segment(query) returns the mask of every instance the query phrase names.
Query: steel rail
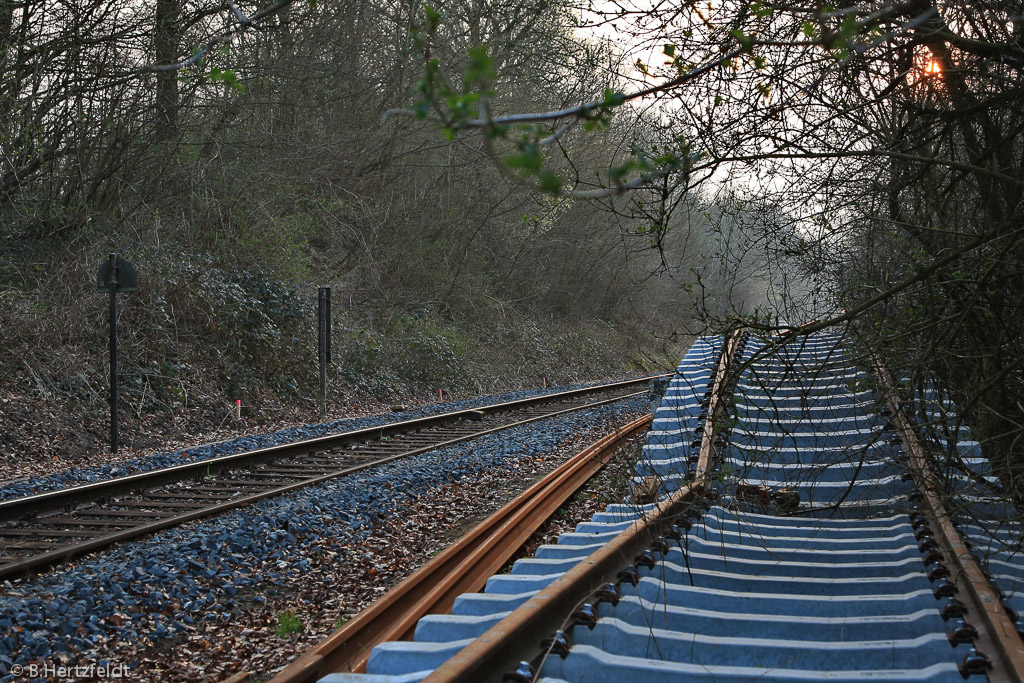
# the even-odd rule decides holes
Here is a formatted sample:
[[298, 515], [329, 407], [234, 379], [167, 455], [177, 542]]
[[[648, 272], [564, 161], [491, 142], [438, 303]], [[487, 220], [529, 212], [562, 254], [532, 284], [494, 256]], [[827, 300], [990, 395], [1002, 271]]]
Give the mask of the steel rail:
[[456, 543], [448, 547], [368, 608], [275, 676], [272, 683], [297, 683], [314, 681], [331, 672], [363, 672], [371, 649], [381, 642], [411, 638], [417, 622], [423, 615], [447, 612], [459, 595], [480, 590], [490, 576], [499, 570], [546, 520], [611, 458], [614, 448], [649, 425], [650, 416], [644, 416], [614, 431], [581, 451], [492, 515]]
[[929, 467], [925, 454], [911, 422], [904, 413], [895, 385], [880, 358], [874, 357], [875, 370], [891, 416], [891, 420], [907, 460], [915, 485], [921, 496], [922, 510], [933, 531], [932, 537], [940, 549], [950, 573], [949, 579], [958, 589], [958, 596], [965, 602], [966, 613], [963, 618], [975, 628], [977, 635], [974, 642], [976, 650], [987, 658], [990, 666], [988, 676], [991, 681], [1024, 682], [1024, 642], [1001, 603], [1000, 596], [990, 583], [959, 532], [955, 528], [942, 500], [942, 488]]
[[257, 464], [273, 459], [364, 441], [388, 437], [395, 434], [433, 427], [462, 418], [477, 418], [482, 414], [499, 413], [645, 383], [655, 378], [669, 376], [663, 374], [523, 399], [366, 428], [177, 465], [148, 472], [6, 500], [0, 502], [0, 522], [14, 520], [29, 515], [63, 510], [69, 507], [115, 495], [153, 487], [245, 464]]
[[[245, 506], [267, 498], [282, 495], [348, 475], [376, 466], [428, 452], [493, 433], [579, 410], [604, 405], [640, 395], [645, 392], [637, 392], [623, 396], [618, 396], [531, 417], [511, 423], [485, 429], [444, 441], [408, 450], [391, 456], [375, 459], [328, 473], [184, 513], [167, 517], [94, 537], [84, 541], [69, 544], [16, 561], [0, 565], [0, 579], [8, 578], [65, 562], [76, 556], [103, 548], [119, 542], [127, 541], [165, 529]], [[40, 521], [47, 521], [44, 516]]]
[[729, 339], [715, 370], [710, 401], [693, 482], [675, 491], [646, 515], [568, 571], [451, 657], [425, 678], [423, 683], [481, 683], [502, 681], [504, 673], [514, 670], [525, 652], [536, 652], [540, 634], [549, 634], [563, 627], [568, 616], [600, 588], [615, 578], [620, 570], [646, 549], [690, 507], [695, 505], [707, 482], [715, 456], [715, 428], [722, 411], [726, 381], [741, 335], [739, 329]]

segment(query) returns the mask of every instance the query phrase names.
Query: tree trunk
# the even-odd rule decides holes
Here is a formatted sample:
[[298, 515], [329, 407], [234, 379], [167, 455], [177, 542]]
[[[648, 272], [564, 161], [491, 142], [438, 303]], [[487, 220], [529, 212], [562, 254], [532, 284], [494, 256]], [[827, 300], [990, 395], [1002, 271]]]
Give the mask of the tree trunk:
[[[157, 64], [170, 64], [178, 61], [178, 51], [182, 36], [180, 22], [181, 0], [157, 0], [155, 16], [154, 45]], [[178, 131], [179, 121], [180, 97], [178, 86], [178, 72], [174, 70], [156, 73], [156, 132], [158, 141], [172, 136]]]
[[6, 55], [11, 43], [11, 33], [13, 22], [14, 0], [0, 0], [0, 72], [3, 72], [6, 66]]

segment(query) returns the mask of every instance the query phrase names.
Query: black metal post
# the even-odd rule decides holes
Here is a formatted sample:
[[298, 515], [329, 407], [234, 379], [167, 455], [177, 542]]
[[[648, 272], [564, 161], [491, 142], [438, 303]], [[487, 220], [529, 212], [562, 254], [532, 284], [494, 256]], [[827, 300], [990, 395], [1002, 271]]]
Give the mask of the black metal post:
[[110, 364], [110, 417], [111, 423], [110, 430], [111, 452], [116, 454], [118, 450], [118, 387], [117, 354], [116, 313], [116, 297], [118, 280], [117, 257], [115, 253], [109, 253], [110, 276], [109, 283], [109, 317], [110, 337], [109, 342]]
[[318, 294], [318, 351], [320, 388], [319, 392], [320, 414], [320, 421], [326, 421], [326, 394], [327, 368], [330, 362], [330, 287], [320, 287]]

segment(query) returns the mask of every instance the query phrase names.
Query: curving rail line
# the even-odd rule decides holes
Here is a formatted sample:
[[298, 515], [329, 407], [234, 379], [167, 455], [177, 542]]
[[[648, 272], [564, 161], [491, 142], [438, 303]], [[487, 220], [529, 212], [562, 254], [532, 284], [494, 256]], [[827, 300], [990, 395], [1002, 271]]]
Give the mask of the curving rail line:
[[922, 546], [930, 541], [930, 573], [941, 574], [948, 591], [956, 595], [946, 608], [952, 617], [962, 617], [953, 632], [969, 639], [975, 646], [962, 668], [988, 674], [992, 680], [1024, 682], [1024, 642], [1018, 632], [1018, 627], [998, 590], [988, 579], [965, 539], [961, 536], [943, 502], [942, 488], [932, 472], [911, 420], [906, 415], [891, 377], [880, 360], [876, 360], [875, 370], [884, 393], [889, 413], [919, 495], [914, 498], [920, 503], [910, 510], [912, 524], [923, 537]]
[[115, 479], [0, 502], [0, 580], [64, 562], [76, 556], [177, 525], [216, 514], [386, 463], [538, 420], [615, 401], [645, 393], [651, 377], [590, 387], [369, 428], [175, 466]]
[[[776, 348], [754, 342], [701, 340], [684, 359], [655, 418], [635, 480], [638, 485], [656, 477], [664, 496], [655, 505], [615, 504], [503, 574], [490, 577], [483, 592], [457, 597], [449, 614], [421, 618], [412, 641], [386, 642], [371, 651], [364, 675], [340, 671], [319, 679], [327, 683], [411, 683], [415, 681], [517, 682], [614, 681], [955, 681], [971, 678], [1022, 681], [1024, 645], [1013, 607], [990, 579], [997, 567], [1002, 576], [1024, 576], [1024, 563], [1006, 550], [985, 567], [978, 564], [956, 528], [910, 422], [882, 370], [877, 381], [850, 362], [837, 335], [818, 335], [797, 348]], [[742, 374], [733, 378], [729, 366], [741, 359]], [[877, 410], [888, 401], [889, 417]]]

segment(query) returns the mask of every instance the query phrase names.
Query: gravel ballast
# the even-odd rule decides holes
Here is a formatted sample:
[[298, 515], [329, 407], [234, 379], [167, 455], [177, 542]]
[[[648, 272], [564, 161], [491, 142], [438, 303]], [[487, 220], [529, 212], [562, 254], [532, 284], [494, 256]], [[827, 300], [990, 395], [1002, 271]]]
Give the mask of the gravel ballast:
[[[0, 674], [8, 674], [14, 666], [49, 663], [126, 665], [138, 680], [217, 680], [245, 665], [266, 672], [284, 665], [285, 650], [295, 656], [342, 620], [351, 616], [442, 545], [429, 540], [457, 537], [460, 528], [504, 503], [499, 493], [518, 481], [524, 489], [540, 471], [556, 467], [571, 446], [589, 442], [648, 409], [645, 396], [531, 424], [382, 466], [280, 498], [276, 498], [89, 557], [46, 574], [6, 584], [0, 602]], [[415, 544], [394, 537], [415, 520], [419, 522]], [[345, 430], [411, 417], [381, 416], [378, 422], [345, 421]], [[290, 634], [282, 612], [292, 611], [303, 625]], [[468, 407], [491, 401], [463, 402]]]
[[139, 457], [132, 457], [101, 465], [68, 468], [58, 461], [36, 463], [37, 472], [32, 476], [4, 482], [0, 486], [0, 501], [123, 476], [145, 472], [190, 462], [196, 462], [257, 449], [425, 417], [577, 389], [595, 385], [602, 382], [589, 383], [509, 392], [503, 394], [435, 404], [400, 412], [288, 427], [273, 432], [239, 437], [224, 441], [170, 452], [158, 452]]

